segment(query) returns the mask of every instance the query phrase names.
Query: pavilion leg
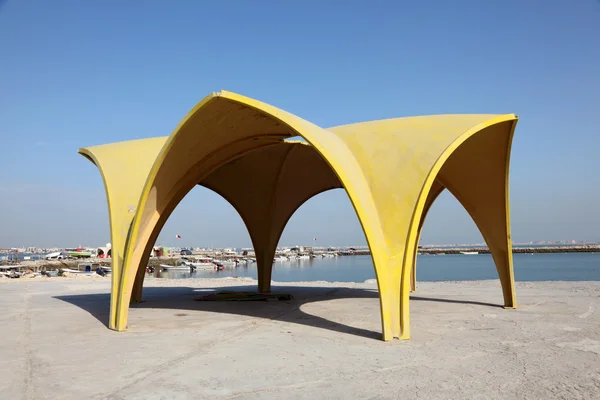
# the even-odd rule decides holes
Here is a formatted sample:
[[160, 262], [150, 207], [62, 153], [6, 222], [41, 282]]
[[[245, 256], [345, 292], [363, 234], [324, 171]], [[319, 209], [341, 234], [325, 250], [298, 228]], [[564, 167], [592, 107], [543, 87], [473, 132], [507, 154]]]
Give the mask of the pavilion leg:
[[379, 291], [381, 315], [382, 324], [383, 340], [387, 341], [402, 337], [400, 317], [400, 290], [401, 264], [395, 265], [394, 259], [375, 260], [375, 255], [373, 255], [376, 272]]
[[273, 264], [273, 260], [275, 253], [275, 249], [262, 249], [257, 251], [258, 282], [258, 289], [260, 293], [269, 293], [271, 290], [271, 281]]

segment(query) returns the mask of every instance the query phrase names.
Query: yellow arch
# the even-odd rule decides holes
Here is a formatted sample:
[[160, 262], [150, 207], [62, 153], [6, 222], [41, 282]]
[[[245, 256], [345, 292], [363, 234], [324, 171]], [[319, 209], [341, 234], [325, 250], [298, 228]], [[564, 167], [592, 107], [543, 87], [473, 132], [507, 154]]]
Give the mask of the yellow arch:
[[[234, 93], [212, 93], [191, 110], [169, 137], [156, 139], [151, 150], [144, 148], [135, 155], [151, 162], [129, 164], [129, 168], [112, 177], [118, 184], [105, 181], [111, 216], [111, 235], [127, 231], [126, 239], [120, 242], [122, 257], [114, 259], [113, 287], [110, 327], [117, 330], [126, 329], [129, 303], [135, 281], [141, 287], [137, 269], [165, 219], [190, 189], [235, 160], [242, 160], [258, 150], [281, 146], [283, 138], [302, 136], [321, 157], [347, 192], [356, 212], [370, 248], [379, 286], [383, 339], [410, 338], [408, 303], [417, 242], [425, 211], [437, 195], [431, 188], [436, 179], [456, 195], [477, 223], [492, 251], [502, 283], [505, 306], [515, 307], [508, 202], [508, 164], [511, 141], [517, 118], [513, 115], [442, 115], [382, 120], [324, 129], [275, 107]], [[474, 189], [462, 178], [479, 149], [491, 152], [493, 161], [481, 168], [489, 170], [493, 199]], [[95, 163], [102, 170], [114, 161], [103, 153], [102, 165]], [[137, 198], [134, 213], [126, 203]], [[502, 228], [493, 227], [500, 217], [505, 219]], [[113, 228], [112, 220], [116, 215], [120, 224]], [[268, 252], [265, 244], [255, 252]], [[82, 153], [90, 155], [96, 151], [82, 149]], [[480, 207], [487, 200], [492, 205]]]
[[[198, 184], [215, 192], [225, 199], [239, 214], [250, 234], [257, 258], [259, 292], [270, 292], [272, 263], [279, 239], [290, 217], [304, 202], [318, 194], [331, 189], [343, 187], [329, 167], [315, 151], [304, 142], [286, 142], [256, 150], [217, 169]], [[142, 286], [146, 261], [142, 260], [138, 268], [132, 295], [132, 302], [141, 301]], [[151, 236], [157, 237], [168, 217], [168, 213], [163, 213]]]
[[[137, 264], [142, 255], [140, 251], [152, 232], [161, 212], [172, 209], [194, 185], [204, 177], [227, 162], [259, 148], [278, 144], [285, 137], [302, 136], [324, 157], [345, 187], [356, 210], [371, 248], [384, 250], [384, 242], [382, 233], [378, 226], [378, 217], [361, 169], [344, 143], [334, 134], [288, 113], [252, 99], [227, 92], [212, 94], [199, 103], [180, 124], [166, 142], [149, 175], [132, 224], [124, 261], [124, 265]], [[182, 183], [177, 187], [168, 187], [166, 197], [157, 198], [156, 193], [164, 189], [152, 191], [162, 166], [169, 154], [173, 154], [172, 148], [179, 137], [193, 134], [212, 119], [224, 118], [224, 114], [233, 120], [242, 120], [248, 124], [258, 121], [266, 122], [259, 128], [280, 130], [273, 133], [259, 134], [252, 132], [230, 138], [223, 143], [217, 142], [210, 151], [204, 151], [200, 157], [202, 162], [209, 166], [202, 166], [190, 175], [190, 180]], [[130, 268], [124, 268], [119, 294], [121, 294], [115, 321], [115, 329], [122, 330], [126, 327], [129, 300], [134, 277]], [[247, 119], [234, 115], [242, 112], [238, 105], [253, 110]], [[399, 320], [394, 332], [388, 329], [388, 337], [399, 337]], [[214, 108], [204, 120], [198, 118], [211, 104]], [[196, 163], [183, 170], [183, 174], [175, 177], [188, 176], [190, 168], [196, 168]], [[382, 307], [398, 308], [397, 302], [382, 303]], [[160, 206], [161, 210], [152, 209], [157, 202], [171, 203]], [[224, 113], [222, 107], [216, 102], [225, 100]], [[208, 132], [214, 136], [226, 133], [222, 132]], [[245, 133], [252, 129], [248, 125], [244, 125]], [[387, 292], [387, 287], [380, 287], [380, 292]], [[140, 228], [144, 229], [143, 236], [140, 241]], [[397, 313], [386, 310], [386, 314], [397, 315]], [[379, 251], [372, 251], [376, 260]], [[376, 269], [377, 274], [384, 273]], [[175, 158], [181, 159], [178, 153]], [[261, 138], [267, 139], [262, 143]]]
[[[516, 123], [516, 115], [506, 115], [493, 118], [472, 128], [463, 134], [444, 150], [428, 174], [418, 199], [414, 217], [411, 221], [402, 273], [401, 306], [402, 331], [405, 338], [410, 338], [409, 309], [409, 293], [411, 289], [411, 271], [414, 266], [414, 254], [418, 241], [420, 225], [422, 220], [426, 202], [435, 180], [443, 166], [455, 151], [464, 143], [476, 134], [480, 134], [486, 130], [503, 123], [509, 123], [508, 134], [509, 148]], [[516, 298], [514, 288], [514, 277], [512, 261], [512, 244], [510, 236], [509, 225], [508, 177], [506, 172], [504, 184], [506, 189], [505, 199], [506, 231], [506, 244], [509, 256], [506, 267], [507, 271], [499, 271], [504, 294], [505, 308], [516, 308]], [[509, 157], [510, 151], [507, 154], [505, 171], [508, 172]], [[460, 197], [456, 198], [465, 206]], [[481, 231], [481, 226], [475, 221]], [[486, 234], [482, 231], [487, 242]], [[508, 279], [503, 278], [508, 274]]]
[[[396, 264], [391, 284], [400, 283], [399, 295], [401, 327], [401, 338], [406, 339], [410, 338], [409, 315], [409, 297], [414, 254], [417, 245], [418, 227], [423, 215], [424, 207], [434, 181], [449, 158], [471, 137], [481, 137], [485, 139], [498, 136], [506, 138], [507, 146], [497, 150], [507, 155], [491, 166], [493, 170], [502, 172], [504, 193], [500, 202], [494, 201], [503, 214], [506, 226], [502, 229], [505, 244], [493, 245], [507, 253], [505, 263], [500, 267], [495, 257], [503, 288], [505, 306], [514, 307], [514, 285], [508, 216], [508, 151], [517, 118], [514, 114], [504, 115], [444, 115], [404, 118], [361, 123], [328, 129], [344, 138], [362, 167], [369, 170], [366, 175], [372, 178], [370, 188], [374, 201], [382, 218], [382, 230], [387, 242], [390, 263]], [[403, 176], [401, 189], [389, 188], [389, 182], [397, 182], [399, 176]], [[486, 183], [478, 182], [473, 187], [485, 187]], [[490, 199], [484, 197], [480, 200], [483, 204]], [[461, 162], [468, 166], [468, 157]], [[460, 176], [451, 176], [455, 180], [460, 180]]]

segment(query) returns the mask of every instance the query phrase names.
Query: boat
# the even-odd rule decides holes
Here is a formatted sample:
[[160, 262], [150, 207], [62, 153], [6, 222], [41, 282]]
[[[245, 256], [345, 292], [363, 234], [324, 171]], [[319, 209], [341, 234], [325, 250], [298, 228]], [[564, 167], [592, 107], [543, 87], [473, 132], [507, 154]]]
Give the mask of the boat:
[[192, 261], [188, 261], [187, 264], [191, 266], [195, 269], [213, 269], [215, 268], [215, 264], [212, 258], [206, 257], [197, 257]]
[[177, 265], [173, 266], [173, 265], [160, 264], [160, 266], [163, 270], [168, 271], [176, 271], [174, 270], [183, 271], [189, 271], [194, 268], [187, 265]]
[[177, 260], [176, 264], [174, 265], [160, 264], [160, 267], [165, 271], [192, 271], [196, 268], [192, 265], [192, 262], [184, 258]]
[[217, 266], [228, 267], [234, 267], [238, 265], [237, 261], [233, 260], [214, 260], [214, 262]]
[[8, 273], [16, 272], [23, 266], [19, 264], [20, 265], [0, 265], [0, 270], [5, 271]]
[[94, 271], [77, 270], [66, 268], [61, 268], [60, 270], [62, 273], [66, 272], [71, 274], [86, 275], [91, 275], [89, 276], [96, 274], [96, 272]]
[[288, 258], [288, 257], [283, 256], [279, 255], [281, 256], [276, 256], [274, 259], [275, 262], [282, 262], [290, 260]]
[[59, 252], [53, 252], [45, 255], [44, 258], [44, 259], [49, 260], [53, 260], [64, 259], [68, 257], [69, 256], [65, 253], [61, 251], [57, 251]]
[[0, 276], [4, 276], [4, 277], [13, 279], [15, 278], [19, 278], [24, 275], [24, 273], [15, 271], [13, 270], [14, 271], [6, 272], [0, 272]]
[[480, 253], [476, 251], [475, 251], [461, 251], [460, 253], [464, 255], [476, 255]]
[[69, 257], [76, 258], [90, 258], [92, 255], [92, 253], [81, 248], [77, 248], [75, 249], [66, 249], [67, 254]]

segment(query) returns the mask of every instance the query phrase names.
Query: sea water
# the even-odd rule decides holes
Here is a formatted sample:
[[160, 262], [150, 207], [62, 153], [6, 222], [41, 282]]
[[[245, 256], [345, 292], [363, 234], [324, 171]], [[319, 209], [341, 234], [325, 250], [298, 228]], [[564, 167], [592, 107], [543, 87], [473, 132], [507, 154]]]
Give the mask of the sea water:
[[[514, 254], [513, 258], [516, 281], [600, 281], [600, 253], [554, 253], [552, 254]], [[371, 256], [343, 256], [345, 257], [326, 258], [281, 262], [274, 262], [272, 280], [280, 282], [317, 281], [359, 282], [376, 278]], [[453, 281], [499, 279], [491, 255], [486, 254], [476, 255], [420, 255], [417, 259], [417, 281]], [[164, 278], [186, 278], [249, 277], [257, 279], [257, 268], [255, 263], [247, 264], [242, 263], [237, 267], [218, 271], [174, 272], [161, 272], [158, 276]]]

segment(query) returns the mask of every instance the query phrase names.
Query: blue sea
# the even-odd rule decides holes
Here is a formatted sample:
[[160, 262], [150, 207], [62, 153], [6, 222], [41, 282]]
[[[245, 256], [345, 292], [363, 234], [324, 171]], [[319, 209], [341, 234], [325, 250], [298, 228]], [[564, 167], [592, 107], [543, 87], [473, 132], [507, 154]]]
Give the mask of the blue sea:
[[[552, 254], [513, 254], [515, 276], [516, 281], [600, 281], [600, 253], [556, 253]], [[274, 263], [272, 280], [282, 282], [315, 281], [363, 282], [368, 279], [375, 279], [375, 274], [371, 256], [347, 256], [334, 258], [318, 258], [309, 260]], [[487, 254], [477, 255], [420, 255], [417, 259], [417, 281], [443, 281], [499, 279], [491, 255]], [[198, 271], [193, 273], [177, 272], [154, 272], [157, 277], [178, 279], [194, 277], [199, 278], [236, 276], [257, 278], [256, 264], [241, 264], [240, 266], [220, 271]]]

